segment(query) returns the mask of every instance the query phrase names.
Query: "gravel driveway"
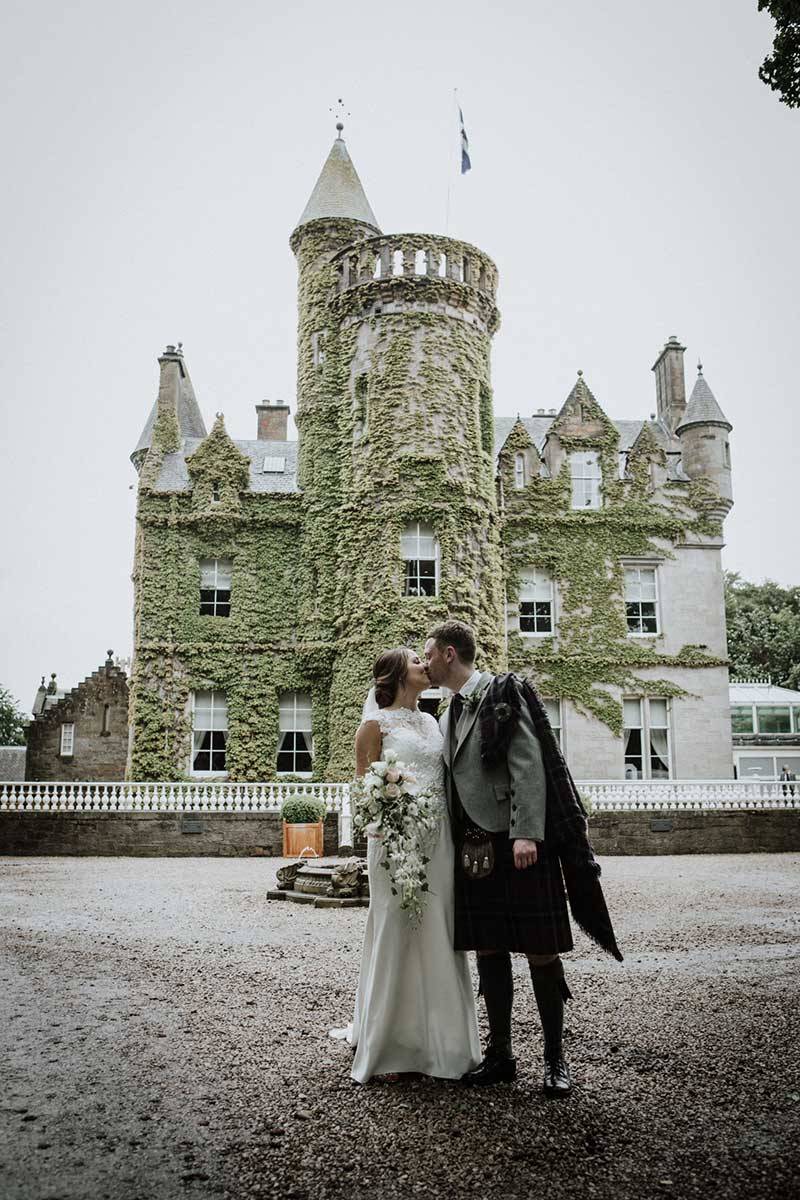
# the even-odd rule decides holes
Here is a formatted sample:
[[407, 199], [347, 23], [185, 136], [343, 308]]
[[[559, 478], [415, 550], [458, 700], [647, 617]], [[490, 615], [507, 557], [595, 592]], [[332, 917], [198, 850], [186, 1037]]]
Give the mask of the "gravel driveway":
[[356, 1085], [349, 1080], [350, 1051], [326, 1032], [349, 1019], [366, 910], [321, 910], [265, 900], [280, 859], [0, 859], [0, 1014], [3, 1039], [0, 1192], [6, 1200], [166, 1200], [181, 1196], [264, 1197], [285, 1200], [459, 1197], [625, 1200], [629, 1197], [773, 1198], [796, 1195], [800, 1164], [800, 1089], [797, 962], [800, 855], [605, 858], [606, 892], [626, 961], [616, 965], [578, 933], [578, 949], [565, 960], [574, 999], [568, 1010], [567, 1047], [577, 1087], [570, 1101], [548, 1103], [541, 1094], [539, 1026], [523, 961], [516, 961], [515, 1039], [521, 1069], [516, 1083], [478, 1093], [426, 1079]]

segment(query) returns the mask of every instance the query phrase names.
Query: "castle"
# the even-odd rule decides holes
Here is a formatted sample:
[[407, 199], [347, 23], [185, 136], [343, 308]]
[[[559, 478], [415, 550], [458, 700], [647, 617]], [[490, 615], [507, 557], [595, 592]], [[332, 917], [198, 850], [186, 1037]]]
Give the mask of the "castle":
[[528, 674], [537, 685], [576, 778], [730, 778], [731, 742], [721, 560], [722, 522], [732, 502], [728, 423], [701, 372], [686, 402], [682, 344], [670, 337], [655, 362], [656, 412], [651, 419], [611, 420], [580, 373], [560, 409], [515, 419], [494, 417], [489, 350], [500, 319], [496, 305], [497, 269], [487, 254], [461, 241], [426, 234], [382, 234], [339, 132], [291, 240], [299, 271], [298, 302], [296, 442], [287, 441], [288, 406], [258, 404], [255, 439], [233, 440], [220, 414], [207, 432], [180, 345], [161, 354], [158, 396], [132, 458], [139, 475], [134, 562], [134, 634], [128, 775], [132, 779], [226, 778], [245, 782], [283, 776], [350, 779], [353, 741], [376, 653], [397, 643], [421, 647], [428, 630], [448, 614], [466, 620], [477, 630], [483, 666]]

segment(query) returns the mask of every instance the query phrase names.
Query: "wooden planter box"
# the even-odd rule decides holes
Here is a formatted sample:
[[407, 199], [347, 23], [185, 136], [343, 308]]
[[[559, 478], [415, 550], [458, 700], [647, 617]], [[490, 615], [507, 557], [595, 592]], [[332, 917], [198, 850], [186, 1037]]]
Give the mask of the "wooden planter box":
[[291, 824], [283, 821], [283, 857], [289, 858], [310, 857], [322, 857], [323, 853], [324, 826], [322, 821], [314, 823]]

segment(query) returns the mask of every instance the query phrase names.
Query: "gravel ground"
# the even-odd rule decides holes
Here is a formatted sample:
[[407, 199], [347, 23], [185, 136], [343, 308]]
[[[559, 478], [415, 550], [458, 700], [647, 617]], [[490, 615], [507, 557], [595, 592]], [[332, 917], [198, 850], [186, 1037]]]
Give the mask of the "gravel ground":
[[459, 1197], [625, 1200], [630, 1197], [796, 1197], [800, 1161], [800, 1068], [798, 1064], [798, 855], [606, 858], [606, 893], [627, 961], [616, 965], [581, 936], [565, 965], [575, 998], [568, 1011], [567, 1047], [577, 1087], [571, 1099], [552, 1103], [540, 1094], [540, 1036], [523, 960], [516, 961], [515, 1038], [521, 1073], [512, 1085], [474, 1093], [451, 1083], [411, 1079], [358, 1086], [349, 1079], [350, 1050], [327, 1037], [327, 1029], [349, 1020], [366, 910], [320, 910], [265, 900], [280, 859], [0, 859], [0, 1026], [3, 1036], [0, 1192], [7, 1200], [165, 1200], [192, 1195], [286, 1200]]

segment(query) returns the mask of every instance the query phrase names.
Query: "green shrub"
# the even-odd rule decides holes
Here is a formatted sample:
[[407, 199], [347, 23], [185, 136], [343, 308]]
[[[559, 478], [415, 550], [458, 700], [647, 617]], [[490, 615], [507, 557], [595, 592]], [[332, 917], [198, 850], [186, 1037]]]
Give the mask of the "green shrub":
[[325, 815], [325, 805], [310, 794], [300, 795], [288, 798], [281, 807], [281, 817], [284, 822], [291, 824], [316, 823], [323, 820]]

